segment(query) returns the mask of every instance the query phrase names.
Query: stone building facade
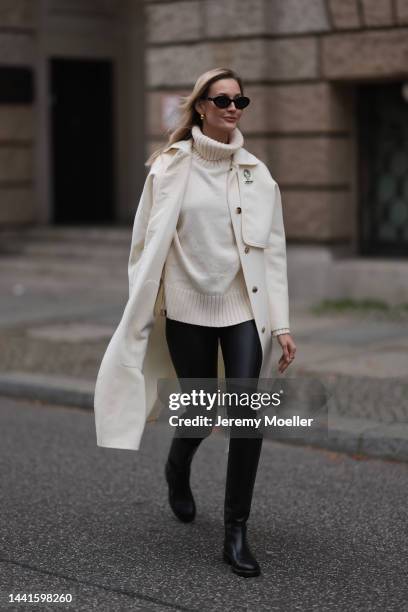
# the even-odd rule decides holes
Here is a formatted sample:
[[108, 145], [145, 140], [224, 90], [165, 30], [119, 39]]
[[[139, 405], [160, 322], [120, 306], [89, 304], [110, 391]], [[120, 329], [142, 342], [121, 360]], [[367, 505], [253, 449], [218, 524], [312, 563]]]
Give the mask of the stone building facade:
[[[178, 97], [189, 92], [198, 75], [214, 66], [226, 66], [237, 70], [243, 78], [246, 93], [252, 100], [240, 123], [247, 148], [265, 162], [281, 187], [288, 246], [290, 283], [293, 299], [309, 302], [326, 297], [377, 298], [394, 303], [408, 300], [408, 0], [144, 0], [0, 0], [0, 40], [4, 66], [32, 67], [36, 95], [22, 103], [2, 101], [0, 105], [0, 196], [2, 200], [0, 223], [126, 223], [132, 219], [144, 177], [143, 161], [165, 138]], [[79, 205], [77, 218], [71, 216], [73, 196], [69, 195], [67, 216], [55, 214], [68, 184], [75, 184], [75, 173], [68, 180], [54, 169], [53, 128], [61, 124], [50, 121], [50, 78], [61, 69], [57, 58], [100, 59], [113, 65], [113, 79], [101, 80], [112, 89], [112, 159], [98, 159], [91, 171], [104, 178], [110, 173], [100, 169], [112, 165], [111, 183], [104, 184], [103, 193], [112, 192], [110, 205], [90, 208], [86, 217], [83, 204]], [[82, 163], [88, 167], [90, 156], [85, 151]], [[77, 146], [80, 152], [83, 130]], [[87, 78], [82, 79], [85, 95]], [[58, 94], [58, 73], [55, 79]]]
[[143, 161], [145, 157], [144, 44], [144, 8], [142, 2], [131, 0], [0, 0], [0, 227], [67, 224], [103, 225], [129, 223], [133, 216], [145, 175]]
[[265, 161], [281, 188], [287, 237], [291, 294], [295, 300], [312, 301], [321, 298], [339, 297], [383, 299], [393, 303], [408, 301], [408, 93], [408, 82], [408, 0], [218, 0], [152, 1], [147, 3], [147, 48], [146, 53], [150, 148], [155, 148], [164, 128], [163, 121], [172, 96], [187, 93], [198, 74], [213, 66], [230, 66], [241, 74], [252, 102], [240, 123], [247, 148]]

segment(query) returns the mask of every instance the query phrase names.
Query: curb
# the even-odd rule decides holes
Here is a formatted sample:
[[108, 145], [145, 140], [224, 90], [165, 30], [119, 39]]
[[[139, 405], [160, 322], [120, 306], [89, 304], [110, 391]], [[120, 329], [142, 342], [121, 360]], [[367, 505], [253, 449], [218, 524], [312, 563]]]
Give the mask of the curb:
[[[331, 414], [328, 420], [328, 431], [321, 433], [317, 432], [314, 436], [302, 434], [286, 439], [274, 435], [270, 430], [266, 430], [265, 439], [286, 443], [308, 446], [349, 454], [353, 454], [382, 459], [390, 459], [408, 463], [408, 424], [402, 423], [387, 424], [367, 419], [350, 418]], [[71, 377], [11, 371], [0, 373], [0, 395], [33, 400], [38, 400], [61, 405], [93, 410], [95, 382]]]
[[0, 373], [0, 394], [12, 397], [43, 401], [67, 406], [78, 407], [86, 409], [93, 409], [94, 391], [95, 383], [91, 381], [70, 377], [29, 373], [14, 371]]
[[338, 415], [329, 415], [327, 431], [317, 432], [312, 436], [308, 433], [304, 435], [300, 434], [296, 436], [280, 439], [267, 429], [265, 436], [267, 439], [286, 443], [315, 447], [327, 450], [366, 457], [391, 460], [403, 462], [408, 462], [408, 424], [400, 423], [388, 424], [366, 419], [342, 417]]

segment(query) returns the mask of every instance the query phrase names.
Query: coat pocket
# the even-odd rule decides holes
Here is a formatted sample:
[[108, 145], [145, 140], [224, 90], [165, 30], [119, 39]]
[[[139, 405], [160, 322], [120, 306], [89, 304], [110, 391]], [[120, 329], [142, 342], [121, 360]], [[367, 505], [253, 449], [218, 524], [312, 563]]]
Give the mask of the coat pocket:
[[272, 228], [273, 210], [273, 201], [258, 203], [253, 198], [250, 204], [246, 203], [242, 208], [242, 234], [243, 242], [248, 245], [260, 248], [267, 248], [270, 244]]
[[275, 189], [275, 183], [267, 173], [256, 173], [252, 183], [245, 183], [241, 175], [240, 186], [240, 191], [242, 214], [242, 238], [245, 244], [261, 248], [267, 248], [270, 244], [275, 203], [276, 194]]

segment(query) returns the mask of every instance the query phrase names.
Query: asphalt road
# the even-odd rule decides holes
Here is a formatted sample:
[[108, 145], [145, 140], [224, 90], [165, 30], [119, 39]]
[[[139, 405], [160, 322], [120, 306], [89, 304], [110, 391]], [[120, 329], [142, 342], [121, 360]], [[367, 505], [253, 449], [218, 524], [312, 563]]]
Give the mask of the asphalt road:
[[[226, 468], [225, 439], [214, 433], [198, 450], [192, 470], [192, 486], [197, 505], [196, 522], [187, 525], [177, 522], [168, 507], [163, 469], [170, 438], [160, 424], [147, 425], [140, 452], [104, 449], [96, 447], [93, 414], [82, 410], [0, 398], [1, 521], [0, 526], [0, 610], [60, 610], [211, 611], [398, 611], [408, 610], [407, 554], [408, 550], [407, 505], [408, 464], [369, 459], [361, 460], [341, 454], [268, 441], [264, 443], [248, 529], [249, 541], [263, 571], [260, 577], [248, 579], [235, 576], [221, 558], [223, 529], [222, 510]], [[72, 604], [8, 605], [9, 593], [72, 593]]]

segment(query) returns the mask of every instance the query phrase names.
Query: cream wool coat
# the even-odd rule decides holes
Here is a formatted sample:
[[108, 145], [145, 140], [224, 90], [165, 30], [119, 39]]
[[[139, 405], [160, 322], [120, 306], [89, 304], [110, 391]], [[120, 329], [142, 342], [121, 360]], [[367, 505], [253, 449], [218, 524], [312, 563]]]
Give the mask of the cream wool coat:
[[[171, 145], [154, 161], [146, 178], [134, 222], [128, 267], [129, 283], [129, 297], [121, 319], [107, 347], [100, 366], [95, 387], [94, 406], [97, 446], [133, 450], [139, 450], [146, 422], [157, 418], [154, 413], [157, 396], [157, 382], [159, 378], [177, 378], [166, 344], [162, 278], [165, 261], [175, 232], [190, 169], [192, 139], [178, 141]], [[287, 277], [286, 246], [280, 190], [265, 164], [242, 147], [233, 154], [231, 167], [227, 179], [227, 198], [247, 289], [263, 353], [260, 378], [273, 377], [273, 330], [290, 327]]]

